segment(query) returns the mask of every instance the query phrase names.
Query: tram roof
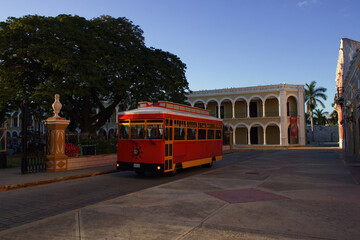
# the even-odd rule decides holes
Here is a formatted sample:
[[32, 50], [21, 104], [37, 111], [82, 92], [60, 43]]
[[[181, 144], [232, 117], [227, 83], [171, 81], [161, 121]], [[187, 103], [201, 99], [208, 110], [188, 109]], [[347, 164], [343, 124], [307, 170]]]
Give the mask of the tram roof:
[[160, 107], [154, 106], [151, 106], [147, 107], [139, 108], [127, 111], [120, 112], [118, 115], [148, 115], [159, 114], [170, 115], [187, 117], [194, 118], [210, 120], [215, 121], [221, 121], [222, 123], [222, 119], [219, 119], [212, 116], [205, 115], [187, 112], [179, 111], [171, 109]]

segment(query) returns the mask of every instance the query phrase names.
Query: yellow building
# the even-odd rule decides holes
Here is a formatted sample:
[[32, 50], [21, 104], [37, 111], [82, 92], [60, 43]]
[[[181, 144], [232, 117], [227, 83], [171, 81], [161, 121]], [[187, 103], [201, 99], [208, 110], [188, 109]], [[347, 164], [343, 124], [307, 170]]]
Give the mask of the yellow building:
[[[280, 85], [273, 85], [250, 87], [195, 91], [188, 95], [187, 103], [193, 106], [209, 110], [211, 115], [223, 119], [224, 126], [233, 132], [232, 138], [234, 145], [250, 145], [254, 144], [269, 145], [277, 145], [286, 146], [290, 144], [294, 144], [305, 145], [305, 126], [304, 103], [304, 85], [278, 84]], [[291, 134], [291, 127], [293, 127], [295, 122], [298, 130]]]
[[360, 159], [359, 144], [360, 133], [359, 129], [360, 115], [360, 42], [345, 38], [343, 38], [340, 43], [340, 47], [336, 74], [337, 100], [336, 109], [338, 113], [339, 125], [339, 146]]

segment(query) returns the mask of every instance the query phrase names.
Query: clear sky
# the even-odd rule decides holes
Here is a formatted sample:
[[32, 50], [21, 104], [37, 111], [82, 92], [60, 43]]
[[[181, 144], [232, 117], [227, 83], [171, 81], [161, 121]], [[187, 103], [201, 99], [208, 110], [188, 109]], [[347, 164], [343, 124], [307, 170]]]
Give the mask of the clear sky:
[[60, 0], [0, 0], [0, 21], [5, 21], [9, 16], [20, 17], [30, 14], [53, 16], [60, 14], [78, 15], [89, 19], [103, 15], [109, 15], [113, 17], [126, 17], [143, 30], [146, 45], [176, 54], [187, 66], [186, 76], [192, 90], [198, 90], [265, 85], [285, 83], [292, 84], [304, 84], [316, 80], [318, 86], [327, 87], [326, 111], [332, 112], [331, 106], [335, 92], [335, 74], [341, 37], [360, 41], [359, 0]]

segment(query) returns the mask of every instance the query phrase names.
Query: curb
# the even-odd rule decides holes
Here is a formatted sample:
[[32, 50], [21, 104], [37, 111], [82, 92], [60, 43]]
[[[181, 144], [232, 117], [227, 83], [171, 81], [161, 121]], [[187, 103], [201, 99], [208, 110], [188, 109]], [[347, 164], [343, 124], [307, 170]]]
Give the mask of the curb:
[[97, 172], [82, 174], [75, 175], [50, 179], [48, 179], [36, 181], [24, 183], [15, 184], [0, 186], [0, 192], [4, 192], [6, 191], [35, 186], [48, 184], [51, 183], [60, 182], [64, 181], [77, 179], [82, 178], [89, 177], [106, 174], [118, 172], [119, 171], [115, 169], [113, 170], [101, 171]]
[[[23, 183], [6, 185], [0, 186], [0, 192], [3, 192], [17, 189], [31, 187], [35, 186], [48, 184], [52, 183], [65, 181], [89, 177], [106, 174], [118, 172], [119, 171], [115, 169], [113, 170], [101, 171], [97, 172], [82, 174], [75, 175], [50, 179], [46, 179], [42, 180]], [[223, 155], [226, 155], [241, 152], [248, 151], [251, 149], [243, 149], [241, 150], [233, 150], [229, 152], [224, 152]]]

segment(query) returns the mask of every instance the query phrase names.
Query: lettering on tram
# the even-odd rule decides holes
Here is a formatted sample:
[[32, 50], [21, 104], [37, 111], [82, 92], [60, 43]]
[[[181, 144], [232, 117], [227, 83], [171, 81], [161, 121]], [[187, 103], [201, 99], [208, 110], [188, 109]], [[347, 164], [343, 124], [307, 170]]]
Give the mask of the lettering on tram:
[[137, 109], [132, 110], [119, 113], [118, 118], [118, 140], [117, 169], [134, 171], [139, 174], [146, 172], [154, 172], [167, 173], [173, 176], [177, 170], [197, 166], [211, 167], [214, 161], [218, 161], [222, 159], [223, 125], [222, 120], [213, 117], [209, 115], [209, 111], [197, 108], [165, 101], [160, 101], [156, 103], [144, 102], [140, 102]]

